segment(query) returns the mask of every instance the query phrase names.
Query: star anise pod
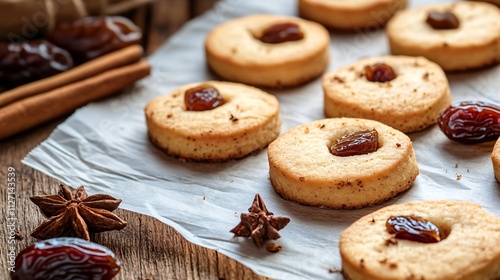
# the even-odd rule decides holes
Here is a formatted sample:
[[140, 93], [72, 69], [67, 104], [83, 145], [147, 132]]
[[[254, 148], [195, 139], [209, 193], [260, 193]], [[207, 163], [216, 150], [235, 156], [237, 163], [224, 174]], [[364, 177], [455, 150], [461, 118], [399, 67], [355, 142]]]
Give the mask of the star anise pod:
[[39, 207], [43, 215], [48, 218], [34, 230], [31, 236], [38, 239], [46, 239], [65, 236], [74, 237], [78, 237], [86, 240], [90, 239], [89, 232], [99, 232], [113, 230], [120, 230], [126, 226], [128, 223], [112, 213], [120, 204], [121, 200], [105, 194], [98, 194], [90, 196], [86, 193], [83, 186], [78, 187], [73, 191], [68, 187], [61, 184], [57, 195], [50, 195], [30, 197], [31, 201]]
[[276, 239], [280, 238], [278, 231], [285, 227], [290, 221], [290, 219], [286, 217], [274, 217], [272, 212], [269, 212], [260, 194], [256, 194], [253, 202], [250, 208], [248, 209], [249, 213], [241, 213], [241, 222], [229, 232], [235, 233], [235, 237], [251, 237], [256, 245], [260, 247], [265, 240], [272, 239], [276, 240]]

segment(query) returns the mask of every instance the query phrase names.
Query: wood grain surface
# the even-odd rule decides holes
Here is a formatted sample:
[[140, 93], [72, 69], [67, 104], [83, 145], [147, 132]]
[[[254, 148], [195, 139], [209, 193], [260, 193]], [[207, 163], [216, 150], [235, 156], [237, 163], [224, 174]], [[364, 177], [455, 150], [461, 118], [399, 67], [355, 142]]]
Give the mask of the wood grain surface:
[[[188, 242], [172, 228], [153, 218], [125, 210], [119, 209], [114, 212], [129, 223], [125, 230], [106, 232], [92, 235], [91, 240], [113, 250], [122, 263], [122, 269], [115, 279], [125, 280], [138, 279], [142, 280], [151, 279], [267, 279], [257, 275], [239, 263], [213, 250], [206, 249]], [[9, 279], [8, 263], [9, 259], [8, 255], [11, 244], [8, 243], [9, 231], [6, 221], [8, 208], [7, 174], [10, 167], [15, 169], [15, 228], [25, 235], [24, 239], [13, 244], [16, 254], [36, 240], [29, 235], [44, 219], [37, 207], [29, 200], [30, 196], [56, 193], [60, 182], [22, 164], [21, 161], [30, 150], [46, 139], [57, 125], [64, 121], [64, 117], [0, 142], [0, 214], [2, 218], [0, 249], [0, 279]], [[150, 51], [153, 51], [188, 19], [193, 15], [197, 15], [210, 6], [206, 4], [211, 1], [160, 0], [155, 3], [153, 28], [150, 40]], [[199, 7], [196, 2], [202, 2]]]

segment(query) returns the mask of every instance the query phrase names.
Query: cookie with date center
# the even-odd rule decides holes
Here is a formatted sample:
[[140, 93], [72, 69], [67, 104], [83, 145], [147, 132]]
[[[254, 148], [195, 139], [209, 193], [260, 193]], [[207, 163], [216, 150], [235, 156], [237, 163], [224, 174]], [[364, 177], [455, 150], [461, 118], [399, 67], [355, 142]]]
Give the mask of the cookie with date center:
[[422, 130], [431, 125], [435, 124], [439, 113], [451, 104], [451, 94], [446, 76], [441, 68], [436, 64], [422, 57], [390, 56], [382, 56], [362, 59], [350, 65], [343, 67], [332, 73], [324, 74], [322, 81], [324, 96], [324, 112], [327, 117], [353, 117], [377, 120], [403, 132], [407, 133]]
[[399, 55], [423, 56], [437, 63], [446, 71], [459, 71], [485, 67], [500, 62], [500, 10], [492, 4], [481, 2], [463, 1], [459, 2], [418, 7], [398, 12], [389, 22], [386, 29], [392, 54]]
[[496, 142], [491, 155], [492, 165], [493, 163], [494, 174], [497, 181], [500, 182], [500, 137]]
[[235, 83], [210, 81], [208, 82], [191, 84], [180, 87], [168, 95], [158, 97], [150, 101], [145, 108], [145, 113], [149, 136], [153, 144], [164, 150], [168, 155], [188, 160], [214, 162], [240, 158], [265, 147], [279, 135], [281, 124], [279, 112], [279, 103], [275, 97], [257, 88]]
[[270, 172], [270, 179], [275, 191], [285, 198], [300, 204], [339, 209], [350, 209], [363, 207], [384, 201], [409, 188], [412, 184], [419, 172], [411, 141], [405, 134], [379, 122], [371, 120], [348, 118], [330, 118], [316, 121], [296, 127], [284, 133], [268, 146], [268, 156]]
[[217, 74], [228, 81], [238, 82], [251, 85], [273, 88], [290, 87], [305, 83], [321, 75], [328, 65], [329, 59], [328, 47], [330, 39], [328, 31], [319, 24], [298, 18], [273, 15], [251, 15], [223, 23], [210, 32], [206, 39], [205, 44], [206, 59], [209, 67]]
[[301, 17], [317, 22], [334, 29], [345, 30], [365, 30], [371, 27], [385, 25], [390, 18], [398, 11], [405, 8], [407, 4], [407, 0], [353, 0], [349, 1], [341, 0], [299, 0], [299, 13]]
[[339, 246], [342, 262], [342, 269], [346, 279], [356, 280], [367, 279], [392, 279], [396, 280], [415, 279], [457, 280], [474, 279], [498, 279], [500, 272], [500, 219], [488, 213], [479, 205], [467, 202], [447, 201], [421, 201], [389, 206], [367, 215], [359, 219], [341, 233]]

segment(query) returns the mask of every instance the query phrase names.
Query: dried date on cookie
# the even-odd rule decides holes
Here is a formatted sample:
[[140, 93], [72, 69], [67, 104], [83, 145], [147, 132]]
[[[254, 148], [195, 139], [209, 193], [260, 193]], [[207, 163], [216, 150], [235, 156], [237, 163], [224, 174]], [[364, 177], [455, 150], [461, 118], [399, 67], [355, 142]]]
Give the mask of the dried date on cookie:
[[337, 156], [349, 156], [367, 154], [376, 151], [378, 148], [378, 132], [373, 127], [372, 129], [356, 131], [345, 135], [332, 144], [330, 149], [331, 153]]
[[428, 24], [434, 29], [438, 30], [442, 30], [457, 29], [459, 26], [459, 21], [458, 19], [453, 13], [449, 12], [439, 12], [431, 11], [430, 13], [429, 11], [426, 21], [427, 25]]
[[220, 106], [224, 104], [225, 102], [223, 98], [215, 87], [207, 84], [203, 84], [187, 90], [186, 91], [184, 97], [184, 104], [187, 111], [202, 111], [211, 110]]
[[377, 63], [371, 66], [366, 66], [364, 67], [365, 73], [366, 79], [372, 82], [378, 82], [383, 83], [391, 81], [397, 77], [396, 73], [392, 67], [384, 63]]
[[258, 39], [264, 43], [273, 44], [277, 44], [291, 41], [295, 41], [302, 40], [304, 36], [303, 32], [301, 31], [299, 26], [295, 23], [289, 22], [284, 23], [278, 23], [270, 26], [263, 30], [262, 35]]
[[439, 228], [435, 225], [429, 221], [420, 217], [410, 215], [408, 216], [391, 216], [386, 222], [386, 229], [388, 233], [393, 234], [395, 238], [419, 242], [424, 243], [435, 243], [441, 240]]

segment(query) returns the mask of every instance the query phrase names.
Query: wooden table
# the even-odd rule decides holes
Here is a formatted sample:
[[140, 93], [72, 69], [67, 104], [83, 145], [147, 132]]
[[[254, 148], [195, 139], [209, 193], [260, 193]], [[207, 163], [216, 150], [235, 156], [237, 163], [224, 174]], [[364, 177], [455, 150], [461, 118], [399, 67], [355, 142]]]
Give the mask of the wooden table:
[[[122, 270], [115, 279], [138, 279], [142, 280], [151, 279], [264, 279], [239, 263], [213, 250], [206, 249], [188, 242], [172, 228], [151, 217], [124, 210], [119, 209], [114, 212], [128, 222], [128, 226], [124, 230], [107, 232], [92, 235], [90, 240], [108, 247], [113, 251], [122, 262]], [[2, 227], [0, 231], [3, 238], [0, 248], [1, 255], [0, 262], [0, 279], [9, 279], [8, 266], [8, 239], [9, 232], [5, 221], [8, 209], [7, 174], [10, 166], [15, 169], [15, 194], [16, 228], [26, 236], [23, 240], [15, 242], [16, 253], [36, 241], [30, 234], [38, 224], [45, 220], [38, 208], [29, 200], [29, 196], [57, 193], [59, 182], [29, 167], [23, 165], [20, 161], [31, 150], [48, 137], [54, 128], [66, 118], [64, 117], [57, 120], [0, 142], [0, 186]], [[149, 40], [153, 47], [160, 41], [181, 26], [183, 21], [188, 19], [189, 15], [183, 12], [185, 8], [188, 14], [197, 14], [207, 7], [206, 1], [201, 7], [187, 6], [185, 0], [162, 0], [163, 4], [155, 9], [156, 14], [163, 13], [161, 17], [169, 19], [168, 23], [153, 22], [153, 29], [157, 25], [163, 28], [164, 32]]]

